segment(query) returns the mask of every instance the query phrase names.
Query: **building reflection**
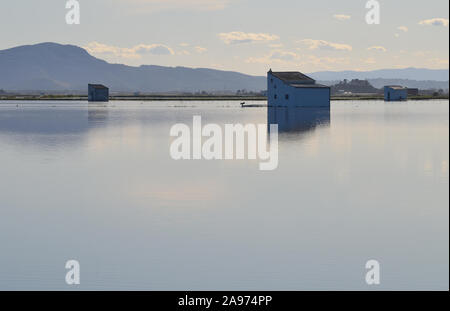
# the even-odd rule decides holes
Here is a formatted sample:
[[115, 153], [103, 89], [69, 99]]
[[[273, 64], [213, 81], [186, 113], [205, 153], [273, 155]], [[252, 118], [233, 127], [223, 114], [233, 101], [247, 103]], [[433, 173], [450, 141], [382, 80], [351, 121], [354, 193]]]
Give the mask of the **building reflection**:
[[89, 127], [93, 127], [106, 124], [106, 122], [108, 119], [109, 112], [109, 108], [108, 107], [103, 105], [103, 106], [100, 105], [90, 104], [88, 108], [88, 117]]
[[82, 107], [46, 106], [33, 107], [21, 105], [5, 107], [0, 112], [0, 136], [9, 141], [29, 146], [60, 146], [75, 145], [81, 143], [92, 129], [103, 127], [107, 124], [109, 111], [108, 107], [91, 105], [87, 108]]
[[268, 124], [278, 124], [278, 133], [306, 133], [314, 130], [319, 126], [330, 126], [330, 108], [311, 108], [289, 107], [268, 107]]
[[59, 134], [78, 134], [87, 132], [90, 128], [94, 128], [100, 126], [105, 125], [108, 119], [109, 111], [107, 107], [95, 106], [90, 106], [87, 110], [82, 108], [75, 108], [53, 107], [48, 109], [44, 108], [25, 108], [27, 109], [16, 108], [4, 109], [0, 115], [0, 133], [4, 132], [24, 134], [58, 135]]
[[85, 111], [79, 109], [63, 108], [35, 108], [28, 108], [24, 109], [20, 108], [12, 108], [8, 110], [3, 110], [0, 116], [0, 133], [4, 132], [24, 134], [40, 134], [44, 135], [65, 134], [74, 134], [86, 131], [88, 127], [88, 122]]

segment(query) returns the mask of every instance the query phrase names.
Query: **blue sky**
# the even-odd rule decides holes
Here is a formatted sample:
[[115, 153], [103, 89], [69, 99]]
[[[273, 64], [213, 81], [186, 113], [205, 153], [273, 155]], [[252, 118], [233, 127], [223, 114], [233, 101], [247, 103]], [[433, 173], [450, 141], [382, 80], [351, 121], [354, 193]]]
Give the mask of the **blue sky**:
[[449, 50], [448, 0], [380, 0], [381, 21], [379, 25], [368, 25], [365, 20], [367, 0], [317, 0], [313, 1], [287, 0], [79, 0], [81, 8], [81, 25], [69, 25], [65, 24], [65, 0], [2, 0], [0, 4], [0, 49], [49, 41], [85, 47], [93, 55], [111, 62], [133, 65], [150, 64], [170, 66], [204, 67], [238, 71], [262, 76], [270, 68], [277, 70], [299, 70], [305, 72], [328, 70], [365, 70], [412, 67], [429, 68], [448, 68]]

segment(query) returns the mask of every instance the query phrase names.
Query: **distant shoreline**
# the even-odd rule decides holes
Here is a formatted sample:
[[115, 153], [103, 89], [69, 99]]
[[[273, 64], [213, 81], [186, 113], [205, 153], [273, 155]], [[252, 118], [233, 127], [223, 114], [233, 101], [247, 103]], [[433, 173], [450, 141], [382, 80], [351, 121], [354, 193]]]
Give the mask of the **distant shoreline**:
[[[149, 95], [147, 96], [111, 96], [109, 101], [188, 101], [267, 101], [266, 96], [240, 96], [216, 95], [218, 96], [210, 95], [199, 96], [173, 95]], [[13, 95], [9, 96], [5, 95], [0, 97], [0, 102], [3, 101], [87, 101], [87, 96], [61, 95], [44, 95], [40, 96], [36, 95]], [[345, 96], [331, 96], [331, 100], [337, 101], [342, 100], [384, 100], [383, 95], [355, 95], [351, 96], [347, 95]], [[418, 100], [449, 99], [449, 95], [430, 96], [432, 95], [422, 95], [418, 96], [410, 96], [408, 100]]]

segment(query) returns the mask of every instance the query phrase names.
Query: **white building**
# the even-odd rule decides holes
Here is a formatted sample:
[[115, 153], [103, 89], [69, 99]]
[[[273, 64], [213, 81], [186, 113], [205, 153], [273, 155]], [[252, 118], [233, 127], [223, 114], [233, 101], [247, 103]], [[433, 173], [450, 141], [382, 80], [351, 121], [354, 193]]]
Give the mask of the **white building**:
[[270, 70], [267, 77], [268, 87], [267, 91], [268, 101], [268, 105], [273, 107], [277, 106], [292, 107], [330, 107], [330, 87], [323, 85], [317, 84], [315, 80], [299, 72], [273, 72]]
[[400, 101], [407, 100], [408, 93], [408, 89], [401, 86], [385, 86], [384, 89], [384, 97], [385, 101]]

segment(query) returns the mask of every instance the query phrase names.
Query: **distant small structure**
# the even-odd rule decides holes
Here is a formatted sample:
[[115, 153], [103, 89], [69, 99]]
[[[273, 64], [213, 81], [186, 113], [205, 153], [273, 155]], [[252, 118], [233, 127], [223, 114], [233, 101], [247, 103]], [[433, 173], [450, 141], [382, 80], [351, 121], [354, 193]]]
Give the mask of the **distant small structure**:
[[271, 69], [268, 73], [267, 78], [268, 87], [267, 89], [268, 105], [274, 107], [278, 106], [289, 107], [330, 107], [330, 87], [321, 84], [317, 84], [315, 80], [299, 72], [273, 72]]
[[400, 86], [385, 86], [384, 89], [384, 97], [385, 101], [403, 101], [407, 100], [408, 93], [408, 89], [404, 87]]
[[99, 84], [89, 84], [88, 87], [88, 101], [91, 102], [108, 102], [109, 100], [109, 88], [103, 85]]
[[408, 88], [407, 92], [408, 96], [418, 96], [419, 94], [419, 89], [417, 88]]

